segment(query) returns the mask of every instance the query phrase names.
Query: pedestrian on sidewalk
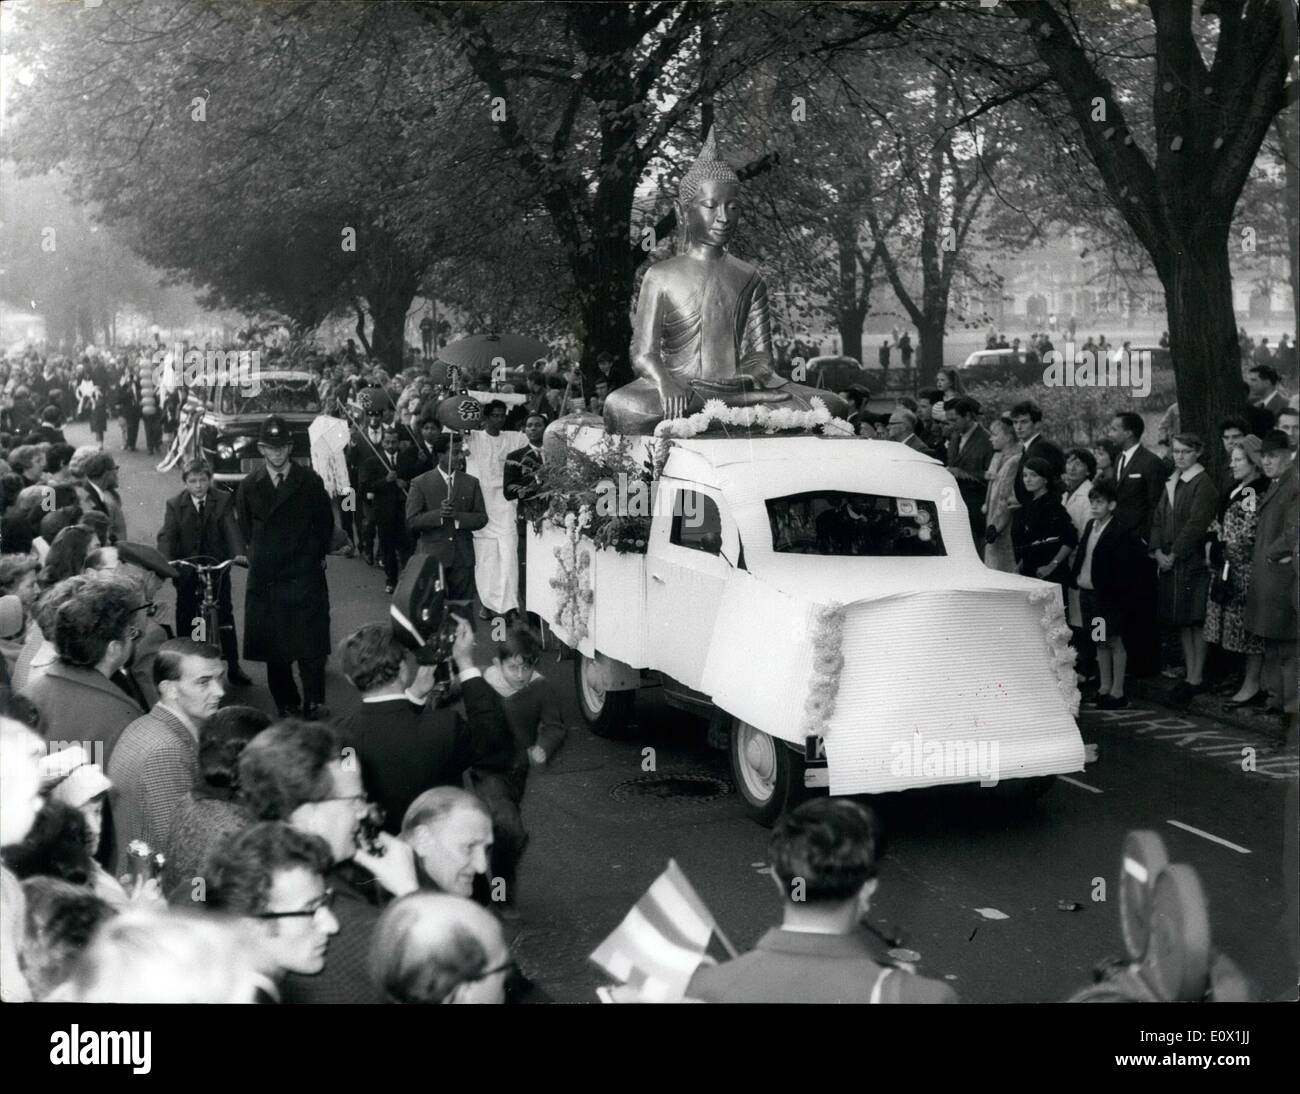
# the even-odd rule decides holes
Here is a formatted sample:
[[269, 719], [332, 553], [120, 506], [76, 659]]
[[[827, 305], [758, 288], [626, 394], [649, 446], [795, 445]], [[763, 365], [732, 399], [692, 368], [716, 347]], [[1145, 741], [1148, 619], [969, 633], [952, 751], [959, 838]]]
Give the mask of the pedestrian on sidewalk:
[[1272, 481], [1259, 506], [1258, 521], [1252, 561], [1253, 578], [1247, 601], [1246, 625], [1250, 632], [1264, 640], [1263, 684], [1270, 694], [1269, 711], [1294, 715], [1297, 709], [1296, 688], [1297, 600], [1296, 552], [1298, 512], [1300, 508], [1294, 450], [1286, 433], [1274, 429], [1262, 439], [1261, 458], [1264, 471]]

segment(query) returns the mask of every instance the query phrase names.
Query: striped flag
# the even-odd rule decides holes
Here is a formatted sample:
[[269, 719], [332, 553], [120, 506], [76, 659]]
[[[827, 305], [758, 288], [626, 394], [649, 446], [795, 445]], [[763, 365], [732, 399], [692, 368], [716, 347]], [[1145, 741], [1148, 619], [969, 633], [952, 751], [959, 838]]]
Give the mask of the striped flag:
[[674, 860], [670, 860], [666, 868], [613, 932], [600, 944], [590, 957], [594, 962], [646, 1002], [680, 1002], [684, 997], [691, 977], [703, 961], [711, 938], [718, 930], [715, 920]]

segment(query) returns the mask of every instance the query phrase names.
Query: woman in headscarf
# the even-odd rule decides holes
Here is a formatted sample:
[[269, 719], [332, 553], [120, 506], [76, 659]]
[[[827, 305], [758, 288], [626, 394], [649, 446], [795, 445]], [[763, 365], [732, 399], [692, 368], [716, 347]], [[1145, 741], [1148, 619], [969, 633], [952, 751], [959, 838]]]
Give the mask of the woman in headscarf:
[[1052, 492], [1053, 478], [1051, 465], [1038, 456], [1021, 461], [1021, 477], [1029, 498], [1028, 503], [1014, 512], [1012, 519], [1012, 542], [1019, 574], [1064, 584], [1068, 575], [1067, 559], [1078, 541], [1078, 533], [1068, 513], [1057, 495]]

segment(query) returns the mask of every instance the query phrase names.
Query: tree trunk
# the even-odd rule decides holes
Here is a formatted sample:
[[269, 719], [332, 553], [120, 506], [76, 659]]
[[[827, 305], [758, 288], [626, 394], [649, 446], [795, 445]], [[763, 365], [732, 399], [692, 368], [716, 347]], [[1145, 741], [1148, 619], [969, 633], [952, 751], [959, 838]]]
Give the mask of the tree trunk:
[[863, 336], [862, 327], [866, 311], [861, 302], [867, 297], [865, 292], [859, 298], [858, 287], [859, 262], [855, 235], [840, 234], [837, 239], [838, 275], [838, 288], [836, 304], [836, 322], [841, 342], [843, 355], [863, 362]]
[[371, 352], [392, 375], [404, 367], [406, 317], [417, 290], [416, 279], [409, 278], [403, 281], [385, 282], [367, 297], [368, 310], [372, 323]]
[[945, 326], [946, 315], [942, 313], [937, 319], [932, 315], [926, 315], [917, 325], [919, 339], [917, 349], [916, 366], [919, 371], [919, 376], [916, 382], [918, 388], [932, 385], [939, 370], [943, 365]]
[[1218, 481], [1227, 458], [1218, 440], [1217, 423], [1227, 416], [1241, 414], [1247, 400], [1239, 359], [1226, 231], [1230, 216], [1203, 218], [1214, 223], [1173, 242], [1171, 268], [1162, 272], [1169, 326], [1171, 356], [1175, 370], [1181, 431], [1197, 433], [1206, 443], [1200, 460]]
[[592, 222], [586, 243], [592, 248], [590, 260], [584, 261], [580, 254], [574, 266], [580, 301], [580, 316], [583, 327], [581, 367], [587, 394], [593, 393], [595, 380], [600, 376], [596, 358], [605, 352], [614, 359], [609, 383], [612, 389], [634, 380], [629, 355], [632, 331], [629, 304], [632, 300], [639, 252], [628, 246], [628, 228], [637, 179], [625, 177], [604, 182], [595, 195]]

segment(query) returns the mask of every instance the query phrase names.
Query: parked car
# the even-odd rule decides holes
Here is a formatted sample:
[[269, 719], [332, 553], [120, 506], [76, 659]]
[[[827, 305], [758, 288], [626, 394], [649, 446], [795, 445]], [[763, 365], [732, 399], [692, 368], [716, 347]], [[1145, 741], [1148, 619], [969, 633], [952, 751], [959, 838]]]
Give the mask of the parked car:
[[270, 414], [279, 415], [288, 425], [292, 439], [291, 457], [294, 462], [310, 466], [310, 443], [308, 428], [321, 411], [317, 379], [307, 372], [287, 370], [258, 372], [254, 385], [241, 386], [237, 383], [219, 383], [206, 391], [207, 408], [200, 427], [200, 443], [204, 456], [212, 465], [216, 482], [237, 483], [263, 462], [257, 447], [257, 436], [263, 420]]
[[[1057, 586], [983, 566], [954, 477], [941, 464], [902, 445], [877, 439], [779, 435], [673, 441], [655, 488], [645, 554], [598, 550], [576, 531], [545, 524], [527, 534], [527, 602], [578, 655], [575, 665], [579, 710], [594, 733], [613, 737], [626, 731], [638, 688], [657, 685], [669, 704], [706, 718], [717, 744], [725, 735], [737, 790], [756, 820], [769, 824], [804, 793], [871, 794], [944, 784], [999, 782], [1002, 797], [1032, 797], [1049, 788], [1056, 774], [1083, 770], [1085, 751], [1074, 717], [1079, 702]], [[604, 430], [578, 428], [564, 441], [581, 449], [604, 442]]]
[[1032, 350], [995, 349], [972, 352], [960, 367], [965, 384], [984, 382], [1030, 384], [1042, 381], [1042, 366], [1037, 353]]
[[835, 392], [844, 391], [855, 385], [870, 389], [870, 373], [854, 358], [843, 356], [818, 356], [807, 362], [806, 385]]

